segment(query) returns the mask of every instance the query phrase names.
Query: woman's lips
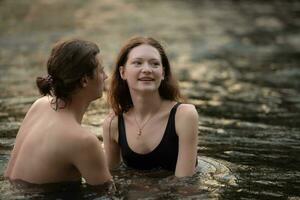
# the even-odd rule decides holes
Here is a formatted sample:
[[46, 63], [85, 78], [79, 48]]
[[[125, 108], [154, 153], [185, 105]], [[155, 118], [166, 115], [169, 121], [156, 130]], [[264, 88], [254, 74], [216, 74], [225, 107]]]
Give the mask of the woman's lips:
[[141, 78], [137, 80], [141, 81], [153, 81], [155, 79], [149, 78]]

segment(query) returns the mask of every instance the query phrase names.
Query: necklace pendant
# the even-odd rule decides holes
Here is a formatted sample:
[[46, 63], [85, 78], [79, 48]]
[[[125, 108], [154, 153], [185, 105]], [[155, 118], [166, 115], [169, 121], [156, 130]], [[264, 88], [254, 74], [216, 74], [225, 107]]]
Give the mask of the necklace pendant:
[[141, 136], [142, 132], [140, 128], [139, 131], [138, 135]]

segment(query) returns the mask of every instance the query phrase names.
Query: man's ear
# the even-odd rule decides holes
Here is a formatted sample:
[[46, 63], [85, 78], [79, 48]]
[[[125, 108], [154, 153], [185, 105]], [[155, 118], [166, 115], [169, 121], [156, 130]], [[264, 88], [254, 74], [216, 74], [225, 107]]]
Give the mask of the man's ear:
[[125, 80], [126, 80], [125, 71], [125, 67], [124, 66], [120, 66], [119, 68], [119, 72], [122, 79]]
[[88, 79], [86, 75], [82, 77], [80, 83], [81, 81], [81, 87], [83, 88], [87, 87], [88, 83]]

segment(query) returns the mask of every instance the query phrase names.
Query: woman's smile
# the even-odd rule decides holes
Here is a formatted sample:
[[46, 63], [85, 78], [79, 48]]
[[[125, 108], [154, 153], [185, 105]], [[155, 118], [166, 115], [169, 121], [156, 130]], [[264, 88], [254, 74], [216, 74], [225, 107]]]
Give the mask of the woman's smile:
[[141, 77], [143, 78], [138, 78], [139, 81], [146, 81], [144, 82], [154, 81], [154, 79], [150, 77]]

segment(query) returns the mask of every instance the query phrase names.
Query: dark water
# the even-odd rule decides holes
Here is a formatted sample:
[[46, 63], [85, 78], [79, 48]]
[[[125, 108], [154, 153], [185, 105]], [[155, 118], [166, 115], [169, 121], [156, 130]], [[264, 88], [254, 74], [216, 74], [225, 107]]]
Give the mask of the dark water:
[[[175, 179], [166, 172], [138, 172], [122, 167], [114, 172], [115, 183], [118, 191], [113, 193], [105, 191], [92, 192], [83, 187], [79, 198], [84, 199], [261, 199], [300, 199], [300, 37], [300, 2], [289, 0], [285, 1], [273, 0], [268, 1], [224, 0], [150, 1], [121, 0], [101, 1], [92, 0], [84, 1], [79, 0], [66, 2], [39, 0], [1, 0], [0, 5], [0, 136], [0, 198], [7, 199], [46, 198], [35, 196], [26, 196], [15, 192], [7, 181], [3, 180], [3, 172], [19, 126], [30, 105], [38, 96], [34, 83], [34, 77], [45, 74], [45, 62], [52, 43], [61, 38], [74, 37], [85, 38], [96, 42], [100, 45], [104, 61], [109, 72], [120, 46], [127, 37], [137, 34], [150, 35], [162, 41], [170, 58], [175, 73], [180, 81], [181, 90], [187, 96], [188, 102], [195, 104], [200, 117], [198, 154], [200, 163], [198, 171], [194, 177], [182, 180]], [[105, 115], [108, 111], [104, 99], [92, 103], [84, 119], [84, 125], [96, 134], [101, 134], [101, 126]], [[51, 199], [59, 198], [59, 194], [46, 196]]]

